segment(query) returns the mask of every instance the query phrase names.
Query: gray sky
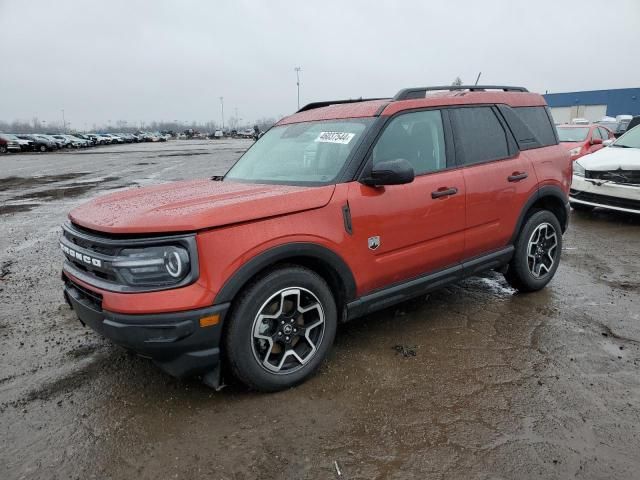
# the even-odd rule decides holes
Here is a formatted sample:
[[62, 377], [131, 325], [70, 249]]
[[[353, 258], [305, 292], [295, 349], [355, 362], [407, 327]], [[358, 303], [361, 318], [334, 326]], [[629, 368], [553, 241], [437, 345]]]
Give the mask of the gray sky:
[[640, 63], [637, 52], [640, 29], [640, 0], [550, 1], [361, 1], [307, 0], [229, 1], [80, 1], [0, 0], [0, 120], [29, 119], [36, 116], [49, 122], [60, 121], [62, 107], [73, 128], [124, 120], [137, 123], [143, 120], [220, 121], [220, 96], [224, 96], [226, 118], [237, 113], [244, 121], [290, 113], [296, 109], [295, 65], [301, 65], [301, 104], [317, 100], [371, 96], [391, 96], [402, 87], [451, 83], [457, 75], [470, 84], [482, 70], [481, 83], [519, 84], [534, 91], [551, 92], [640, 86]]

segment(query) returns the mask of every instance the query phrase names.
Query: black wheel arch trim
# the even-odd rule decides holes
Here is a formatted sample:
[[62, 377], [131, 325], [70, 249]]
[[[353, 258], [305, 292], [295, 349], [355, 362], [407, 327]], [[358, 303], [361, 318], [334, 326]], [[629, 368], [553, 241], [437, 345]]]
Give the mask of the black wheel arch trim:
[[303, 257], [321, 262], [330, 267], [337, 273], [344, 287], [345, 301], [350, 301], [354, 299], [356, 294], [356, 283], [352, 271], [340, 256], [329, 248], [314, 243], [304, 242], [293, 242], [271, 248], [257, 255], [241, 266], [225, 283], [216, 296], [214, 304], [230, 302], [253, 277], [266, 268], [274, 264], [291, 259]]
[[563, 223], [562, 219], [558, 219], [561, 224], [563, 234], [565, 232], [568, 225], [569, 213], [569, 197], [560, 187], [551, 185], [545, 185], [536, 190], [528, 199], [521, 211], [512, 236], [508, 244], [514, 244], [518, 236], [526, 218], [527, 213], [536, 202], [547, 197], [554, 197], [561, 201], [566, 211], [565, 221]]

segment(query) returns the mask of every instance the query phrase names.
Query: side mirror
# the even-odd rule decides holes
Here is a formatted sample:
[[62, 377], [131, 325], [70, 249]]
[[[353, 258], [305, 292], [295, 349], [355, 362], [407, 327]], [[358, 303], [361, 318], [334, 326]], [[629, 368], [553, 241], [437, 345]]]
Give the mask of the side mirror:
[[600, 138], [592, 138], [591, 140], [591, 144], [594, 145], [596, 145], [603, 144], [603, 140]]
[[602, 142], [603, 146], [607, 147], [611, 145], [615, 140], [613, 139], [607, 139]]
[[371, 186], [397, 185], [410, 183], [414, 180], [415, 176], [414, 170], [412, 166], [406, 159], [400, 158], [381, 162], [374, 165], [370, 173], [370, 177], [363, 180], [364, 184]]

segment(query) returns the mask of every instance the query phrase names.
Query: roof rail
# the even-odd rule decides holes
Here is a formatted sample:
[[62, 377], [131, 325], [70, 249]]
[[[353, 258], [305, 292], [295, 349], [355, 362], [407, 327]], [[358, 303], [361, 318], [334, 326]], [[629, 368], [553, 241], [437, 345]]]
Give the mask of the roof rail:
[[428, 91], [446, 91], [465, 90], [474, 91], [497, 90], [501, 90], [507, 92], [529, 92], [526, 88], [522, 87], [510, 86], [486, 85], [451, 85], [447, 86], [436, 86], [412, 88], [401, 89], [393, 98], [393, 101], [423, 98]]
[[314, 102], [306, 105], [299, 109], [296, 113], [304, 112], [305, 111], [337, 104], [341, 104], [362, 102], [376, 100], [382, 100], [385, 98], [363, 98], [362, 97], [355, 99], [349, 99], [329, 101]]

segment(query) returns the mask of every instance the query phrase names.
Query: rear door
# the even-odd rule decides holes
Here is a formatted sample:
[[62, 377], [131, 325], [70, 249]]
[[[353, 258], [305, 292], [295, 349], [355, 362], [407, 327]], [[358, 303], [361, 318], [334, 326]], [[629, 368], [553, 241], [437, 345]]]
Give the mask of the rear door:
[[456, 148], [456, 160], [462, 167], [466, 193], [466, 222], [464, 258], [466, 260], [500, 249], [508, 244], [519, 216], [528, 198], [535, 190], [537, 182], [531, 163], [519, 150], [506, 124], [496, 109], [491, 106], [474, 106], [450, 109]]
[[359, 251], [365, 248], [367, 252], [359, 280], [363, 293], [424, 274], [459, 264], [464, 250], [465, 204], [464, 182], [461, 170], [455, 166], [453, 159], [453, 147], [447, 120], [440, 110], [425, 110], [398, 114], [388, 122], [369, 155], [368, 164], [399, 158], [407, 159], [414, 168], [416, 176], [413, 183], [375, 188], [355, 182], [350, 184], [348, 200], [352, 218], [354, 244]]

